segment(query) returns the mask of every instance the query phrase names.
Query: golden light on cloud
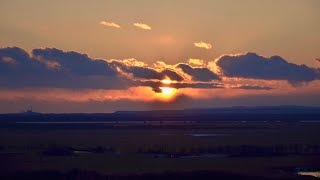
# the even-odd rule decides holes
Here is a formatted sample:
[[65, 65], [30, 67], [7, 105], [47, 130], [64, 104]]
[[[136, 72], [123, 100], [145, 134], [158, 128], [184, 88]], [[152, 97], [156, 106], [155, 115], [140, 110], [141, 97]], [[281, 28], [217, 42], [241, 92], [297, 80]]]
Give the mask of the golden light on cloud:
[[104, 26], [116, 28], [121, 28], [121, 26], [113, 22], [101, 21], [100, 20], [99, 24]]
[[216, 59], [215, 61], [212, 61], [208, 63], [208, 68], [212, 71], [217, 74], [222, 74], [220, 68], [216, 63]]
[[196, 47], [203, 48], [208, 50], [212, 48], [212, 45], [209, 43], [208, 43], [201, 41], [202, 42], [198, 42], [194, 43], [195, 48]]
[[171, 81], [168, 77], [167, 79], [163, 79], [161, 82], [164, 84], [170, 85], [171, 83]]
[[190, 58], [188, 62], [190, 64], [196, 65], [199, 66], [204, 66], [205, 64], [204, 60], [198, 59], [196, 59]]
[[147, 30], [151, 30], [152, 29], [149, 25], [142, 23], [134, 23], [133, 25], [139, 28]]

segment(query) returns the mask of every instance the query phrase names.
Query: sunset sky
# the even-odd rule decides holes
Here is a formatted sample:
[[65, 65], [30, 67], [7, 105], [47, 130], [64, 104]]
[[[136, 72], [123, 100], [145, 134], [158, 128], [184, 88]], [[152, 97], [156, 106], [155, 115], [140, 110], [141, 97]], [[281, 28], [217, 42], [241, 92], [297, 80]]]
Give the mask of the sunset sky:
[[35, 111], [44, 112], [111, 112], [119, 110], [139, 110], [204, 108], [228, 106], [300, 105], [311, 106], [320, 106], [320, 62], [316, 59], [320, 58], [320, 1], [316, 0], [163, 0], [57, 0], [53, 1], [45, 0], [0, 0], [0, 113], [21, 111], [32, 106]]

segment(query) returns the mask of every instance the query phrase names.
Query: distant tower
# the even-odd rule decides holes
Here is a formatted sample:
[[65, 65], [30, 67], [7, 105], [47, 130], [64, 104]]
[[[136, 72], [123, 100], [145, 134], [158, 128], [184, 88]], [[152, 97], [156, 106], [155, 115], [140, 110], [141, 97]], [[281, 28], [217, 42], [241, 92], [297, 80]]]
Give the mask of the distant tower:
[[33, 113], [33, 110], [31, 105], [30, 108], [26, 110], [26, 113]]
[[28, 111], [30, 113], [32, 113], [33, 112], [32, 107], [31, 105]]

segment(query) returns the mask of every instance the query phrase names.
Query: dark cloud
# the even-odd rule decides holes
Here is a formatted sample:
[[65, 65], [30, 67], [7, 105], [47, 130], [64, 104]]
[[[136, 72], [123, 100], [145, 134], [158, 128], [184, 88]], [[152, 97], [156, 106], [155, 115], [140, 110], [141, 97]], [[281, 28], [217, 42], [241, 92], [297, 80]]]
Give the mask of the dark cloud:
[[160, 72], [156, 71], [155, 69], [144, 66], [127, 65], [122, 61], [116, 60], [118, 61], [112, 61], [111, 63], [115, 68], [117, 67], [119, 68], [126, 73], [129, 73], [133, 75], [133, 77], [138, 78], [150, 80], [153, 79], [157, 80], [161, 80], [167, 77], [168, 77], [172, 80], [178, 81], [182, 81], [183, 79], [183, 77], [179, 75], [179, 74], [172, 70], [166, 69]]
[[61, 69], [58, 70], [60, 71], [64, 71], [64, 73], [69, 73], [74, 75], [87, 76], [94, 75], [111, 76], [115, 76], [118, 72], [110, 66], [106, 61], [97, 59], [93, 59], [89, 58], [86, 54], [81, 54], [77, 52], [72, 51], [68, 52], [65, 52], [61, 50], [53, 48], [47, 48], [45, 49], [34, 49], [32, 52], [33, 56], [45, 61], [47, 60], [51, 60], [57, 62], [61, 65]]
[[[32, 50], [30, 54], [24, 50], [16, 47], [0, 49], [0, 88], [40, 87], [69, 88], [100, 89], [124, 89], [135, 86], [148, 86], [153, 88], [155, 92], [160, 92], [159, 87], [167, 86], [159, 81], [167, 77], [177, 82], [170, 84], [170, 87], [177, 88], [223, 88], [224, 84], [213, 83], [214, 80], [220, 80], [219, 76], [207, 68], [192, 67], [191, 65], [181, 63], [174, 66], [168, 66], [162, 69], [153, 68], [133, 59], [129, 60], [111, 60], [95, 59], [91, 58], [87, 55], [72, 51], [68, 52], [53, 48], [37, 49]], [[266, 58], [253, 53], [247, 53], [247, 54], [235, 56], [224, 56], [218, 59], [216, 63], [221, 69], [223, 75], [229, 77], [237, 77], [272, 80], [286, 80], [295, 85], [301, 83], [319, 79], [319, 70], [302, 65], [298, 65], [290, 63], [278, 56]], [[261, 86], [252, 86], [240, 85], [237, 89], [244, 89], [267, 90], [272, 88]], [[194, 80], [190, 82], [184, 81], [182, 72], [190, 76]], [[123, 73], [131, 74], [133, 77], [124, 75]]]
[[206, 89], [219, 88], [223, 88], [224, 86], [224, 85], [216, 83], [174, 83], [176, 84], [172, 84], [172, 87], [180, 89], [178, 88], [199, 88]]
[[224, 86], [223, 84], [213, 83], [185, 83], [181, 82], [173, 83], [169, 85], [163, 84], [162, 82], [156, 81], [135, 81], [135, 85], [139, 86], [143, 86], [152, 87], [153, 91], [156, 92], [161, 92], [161, 91], [160, 87], [164, 87], [168, 86], [169, 87], [178, 89], [183, 88], [197, 88], [206, 89], [219, 88], [223, 88]]
[[150, 79], [159, 79], [160, 77], [158, 72], [153, 69], [145, 67], [138, 66], [126, 65], [123, 61], [119, 60], [114, 60], [116, 61], [111, 61], [110, 64], [115, 68], [113, 69], [120, 68], [123, 72], [132, 74], [135, 78]]
[[[0, 49], [0, 62], [1, 66], [0, 67], [1, 72], [0, 70], [1, 75], [8, 75], [8, 77], [17, 76], [22, 76], [20, 77], [32, 75], [33, 73], [37, 73], [45, 71], [45, 64], [42, 63], [30, 57], [28, 53], [22, 49], [15, 47], [13, 48], [6, 48]], [[18, 73], [20, 74], [13, 74], [15, 73], [9, 74], [7, 74], [13, 71]]]
[[[149, 86], [157, 89], [164, 84], [157, 82], [150, 81], [150, 83], [131, 79], [119, 73], [117, 69], [120, 68], [123, 72], [132, 74], [134, 78], [138, 78], [147, 80], [161, 80], [167, 77], [178, 82], [184, 80], [182, 76], [178, 74], [175, 70], [169, 69], [158, 71], [152, 68], [145, 66], [136, 66], [133, 64], [127, 64], [123, 61], [119, 60], [113, 61], [108, 61], [100, 59], [93, 59], [84, 54], [72, 51], [66, 52], [55, 48], [35, 49], [30, 54], [24, 50], [16, 47], [0, 49], [0, 84], [2, 88], [38, 87], [72, 88], [105, 89], [122, 89], [134, 86]], [[195, 84], [191, 83], [179, 83], [172, 85], [176, 88], [192, 87], [195, 88], [215, 88], [215, 85], [202, 83]], [[195, 79], [199, 80], [199, 74], [199, 73], [195, 73]], [[206, 72], [200, 75], [205, 76]], [[202, 77], [200, 79], [207, 80]]]
[[165, 69], [167, 70], [163, 70], [160, 74], [162, 74], [162, 76], [166, 76], [170, 78], [171, 80], [180, 81], [184, 80], [184, 78], [174, 71], [173, 70]]
[[238, 87], [235, 87], [235, 89], [240, 89], [255, 90], [271, 90], [274, 88], [263, 86], [252, 86], [246, 85], [242, 85]]
[[33, 87], [37, 86], [42, 87], [78, 88], [122, 88], [129, 84], [128, 80], [119, 77], [117, 71], [110, 66], [107, 61], [101, 60], [90, 59], [87, 55], [74, 52], [65, 52], [54, 48], [38, 49], [34, 49], [30, 55], [22, 49], [14, 47], [12, 48], [6, 48], [0, 49], [0, 83], [1, 87]]
[[195, 68], [190, 66], [186, 64], [181, 64], [183, 63], [179, 64], [178, 63], [177, 67], [182, 69], [183, 72], [191, 76], [193, 81], [201, 81], [206, 82], [214, 80], [220, 80], [219, 76], [215, 74], [215, 73], [211, 71], [207, 68]]
[[226, 55], [219, 58], [216, 63], [221, 69], [224, 76], [231, 77], [237, 77], [258, 79], [273, 80], [286, 80], [292, 84], [295, 85], [305, 82], [308, 82], [314, 80], [319, 79], [319, 71], [313, 68], [311, 68], [305, 65], [300, 65], [289, 63], [281, 57], [277, 56], [273, 56], [269, 58], [264, 57], [258, 55], [254, 53], [248, 53], [242, 55], [232, 56]]
[[29, 56], [27, 52], [19, 48], [16, 47], [12, 48], [6, 48], [0, 49], [0, 81], [1, 87], [21, 86], [30, 85], [32, 86], [40, 83], [41, 79], [50, 79], [51, 76], [54, 76], [55, 72], [52, 72], [47, 69], [46, 65]]

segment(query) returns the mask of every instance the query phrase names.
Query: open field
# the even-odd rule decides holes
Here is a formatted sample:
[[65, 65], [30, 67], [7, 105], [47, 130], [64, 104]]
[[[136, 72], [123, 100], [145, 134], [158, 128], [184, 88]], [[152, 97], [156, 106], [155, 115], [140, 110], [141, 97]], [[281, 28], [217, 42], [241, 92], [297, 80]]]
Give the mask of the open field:
[[211, 122], [213, 123], [183, 124], [160, 124], [154, 125], [146, 124], [142, 125], [132, 124], [102, 124], [98, 125], [78, 124], [34, 124], [10, 126], [2, 124], [0, 134], [0, 160], [3, 165], [1, 175], [6, 177], [19, 171], [34, 172], [50, 170], [60, 172], [68, 172], [75, 169], [94, 171], [100, 174], [133, 174], [175, 172], [205, 171], [233, 173], [240, 175], [249, 175], [254, 177], [304, 179], [308, 177], [294, 175], [294, 168], [308, 168], [315, 169], [320, 168], [320, 122], [291, 122]]

